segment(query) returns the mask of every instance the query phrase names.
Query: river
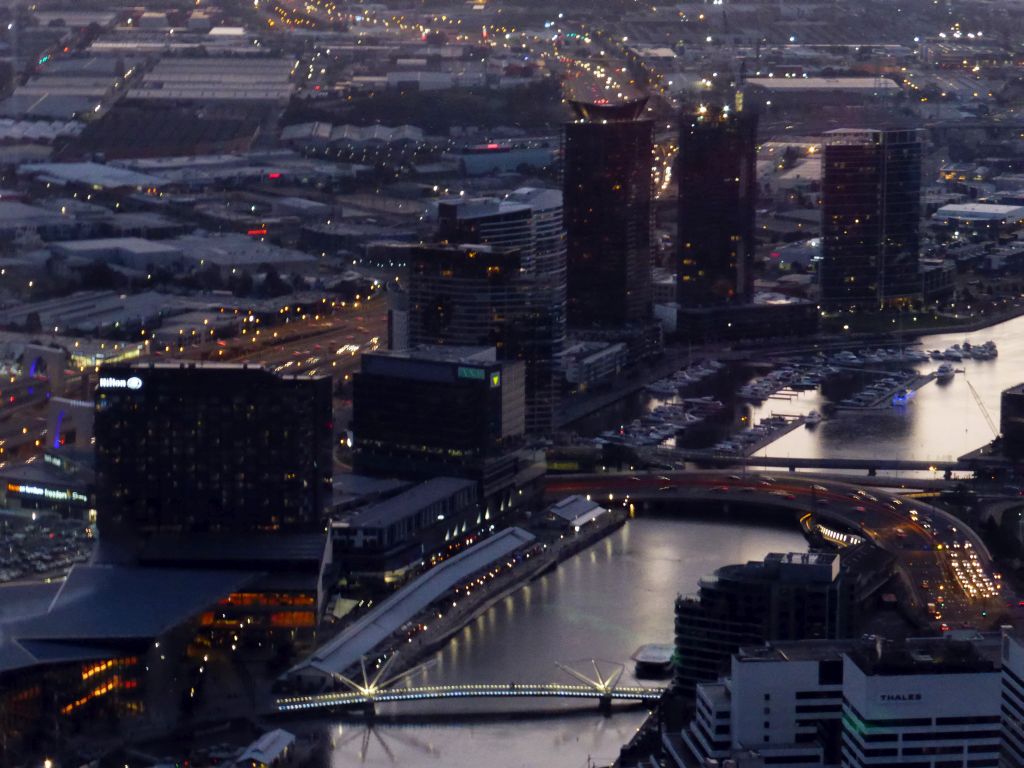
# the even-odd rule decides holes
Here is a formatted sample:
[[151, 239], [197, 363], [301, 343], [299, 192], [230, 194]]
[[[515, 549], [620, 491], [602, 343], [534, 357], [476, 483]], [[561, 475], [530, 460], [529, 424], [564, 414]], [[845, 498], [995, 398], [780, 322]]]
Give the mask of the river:
[[[566, 680], [554, 665], [594, 657], [627, 664], [624, 682], [633, 681], [629, 657], [640, 644], [672, 641], [674, 595], [695, 590], [698, 579], [724, 564], [759, 559], [771, 551], [804, 551], [807, 546], [797, 530], [641, 517], [485, 612], [436, 654], [434, 666], [416, 676], [414, 684]], [[1023, 316], [981, 331], [922, 337], [921, 349], [944, 349], [954, 343], [996, 341], [1000, 357], [992, 361], [967, 360], [954, 366], [964, 371], [947, 384], [927, 383], [907, 405], [880, 412], [838, 416], [810, 429], [793, 430], [758, 453], [771, 456], [881, 457], [948, 460], [979, 447], [993, 438], [985, 417], [966, 383], [969, 379], [998, 428], [1000, 391], [1024, 380], [1024, 320]], [[609, 718], [566, 710], [564, 716], [545, 719], [462, 722], [458, 715], [462, 702], [416, 705], [449, 715], [452, 724], [409, 725], [379, 724], [372, 731], [352, 722], [332, 724], [332, 766], [442, 765], [448, 768], [514, 768], [545, 765], [581, 766], [610, 763], [646, 716], [642, 710], [620, 712]], [[824, 398], [815, 390], [788, 401], [771, 400], [751, 409], [752, 422], [771, 412], [798, 414], [822, 409]], [[650, 406], [646, 398], [634, 397], [591, 421], [596, 425], [633, 415]], [[501, 702], [508, 709], [566, 708], [574, 705], [538, 702]], [[917, 364], [921, 372], [933, 371], [938, 362]]]
[[[722, 565], [761, 558], [771, 551], [806, 551], [807, 545], [798, 530], [688, 519], [638, 518], [492, 607], [449, 641], [435, 657], [433, 666], [418, 674], [412, 684], [570, 680], [554, 665], [595, 658], [625, 664], [624, 685], [635, 682], [629, 657], [640, 644], [673, 640], [673, 601], [678, 592], [695, 592], [698, 579]], [[378, 723], [370, 733], [365, 726], [348, 721], [329, 726], [333, 742], [332, 765], [403, 766], [438, 765], [447, 768], [511, 768], [543, 766], [586, 766], [589, 757], [599, 764], [610, 764], [647, 715], [644, 710], [621, 711], [606, 719], [596, 712], [596, 702], [581, 714], [578, 703], [481, 700], [475, 704], [449, 702], [409, 705], [400, 710], [382, 707], [380, 712], [442, 712], [452, 723], [401, 725]], [[475, 721], [462, 723], [458, 713], [477, 706], [520, 710], [563, 709], [565, 715], [543, 719]]]

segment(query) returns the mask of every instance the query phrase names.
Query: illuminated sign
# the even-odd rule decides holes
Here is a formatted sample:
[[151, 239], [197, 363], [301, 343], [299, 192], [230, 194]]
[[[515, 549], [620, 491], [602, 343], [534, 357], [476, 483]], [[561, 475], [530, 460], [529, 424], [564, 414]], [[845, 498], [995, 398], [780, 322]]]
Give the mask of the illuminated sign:
[[490, 379], [490, 386], [493, 388], [500, 386], [500, 372], [492, 372]]
[[458, 378], [480, 380], [486, 380], [485, 372], [483, 369], [461, 366], [458, 369]]
[[37, 496], [51, 500], [60, 501], [73, 501], [86, 503], [88, 499], [86, 495], [76, 491], [58, 490], [29, 485], [23, 485], [12, 483], [7, 483], [7, 492], [31, 496]]
[[102, 389], [119, 389], [140, 390], [143, 384], [142, 379], [136, 376], [132, 376], [125, 379], [113, 377], [100, 377], [98, 386]]

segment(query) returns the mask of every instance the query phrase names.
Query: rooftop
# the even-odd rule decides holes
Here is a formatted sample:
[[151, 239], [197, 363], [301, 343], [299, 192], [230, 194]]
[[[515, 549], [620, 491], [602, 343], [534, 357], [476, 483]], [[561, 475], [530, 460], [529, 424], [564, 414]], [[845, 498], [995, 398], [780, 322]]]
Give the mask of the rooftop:
[[746, 79], [746, 84], [776, 91], [799, 91], [822, 90], [855, 91], [884, 91], [891, 92], [900, 90], [900, 86], [890, 79], [883, 77], [818, 77], [780, 78], [755, 77]]
[[358, 510], [340, 521], [334, 523], [335, 527], [385, 527], [417, 513], [424, 508], [466, 490], [475, 489], [476, 483], [470, 480], [445, 477], [437, 477], [426, 481], [381, 502]]
[[514, 527], [503, 530], [437, 565], [373, 608], [291, 671], [296, 672], [312, 667], [328, 674], [343, 672], [422, 611], [471, 576], [533, 543], [535, 536], [520, 528]]
[[982, 645], [965, 639], [942, 637], [938, 638], [915, 638], [902, 642], [888, 642], [878, 638], [875, 642], [862, 641], [847, 655], [866, 675], [894, 676], [899, 675], [949, 674], [993, 671], [998, 668], [997, 660], [984, 653]]
[[0, 587], [0, 672], [27, 667], [50, 661], [72, 661], [108, 657], [117, 652], [111, 649], [126, 641], [149, 640], [184, 622], [256, 577], [252, 573], [78, 564], [74, 566], [54, 594], [36, 584]]

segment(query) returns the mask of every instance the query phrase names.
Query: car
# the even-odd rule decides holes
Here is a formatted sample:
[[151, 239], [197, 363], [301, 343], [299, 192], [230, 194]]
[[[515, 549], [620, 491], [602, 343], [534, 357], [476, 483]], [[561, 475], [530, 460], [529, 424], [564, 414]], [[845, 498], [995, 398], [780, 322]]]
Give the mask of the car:
[[816, 500], [816, 504], [821, 505], [827, 505], [829, 504], [829, 500], [825, 498], [819, 498]]
[[829, 489], [826, 487], [821, 485], [815, 484], [816, 485], [812, 485], [812, 489], [819, 492], [829, 492]]
[[733, 474], [728, 476], [728, 479], [737, 481], [741, 481], [744, 479], [742, 476]]
[[727, 486], [723, 485], [712, 487], [712, 491], [718, 493], [727, 492], [731, 489]]
[[856, 512], [863, 513], [867, 511], [865, 507], [861, 506], [856, 506], [854, 509]]

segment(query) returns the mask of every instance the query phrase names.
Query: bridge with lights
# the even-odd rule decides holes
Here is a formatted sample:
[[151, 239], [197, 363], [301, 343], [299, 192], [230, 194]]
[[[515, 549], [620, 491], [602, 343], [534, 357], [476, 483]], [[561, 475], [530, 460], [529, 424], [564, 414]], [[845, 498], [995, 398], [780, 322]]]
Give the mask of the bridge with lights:
[[[372, 715], [376, 704], [451, 699], [550, 698], [596, 700], [603, 711], [607, 711], [613, 701], [656, 702], [666, 690], [662, 687], [619, 686], [624, 669], [623, 665], [590, 660], [594, 675], [585, 674], [564, 664], [555, 664], [577, 683], [525, 683], [521, 682], [415, 686], [397, 685], [425, 668], [423, 664], [391, 677], [386, 674], [399, 654], [394, 654], [372, 675], [367, 669], [365, 659], [361, 661], [362, 683], [337, 673], [332, 676], [343, 689], [317, 694], [279, 698], [275, 703], [276, 711], [282, 714], [329, 709], [359, 709]], [[607, 673], [602, 669], [602, 665], [613, 668]]]

